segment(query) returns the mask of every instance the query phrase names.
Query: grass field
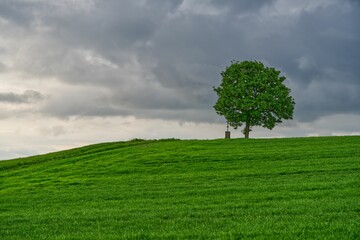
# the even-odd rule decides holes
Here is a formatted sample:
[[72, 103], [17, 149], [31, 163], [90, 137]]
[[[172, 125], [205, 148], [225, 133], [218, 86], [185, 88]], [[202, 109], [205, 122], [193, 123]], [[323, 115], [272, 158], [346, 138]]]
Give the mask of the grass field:
[[247, 139], [134, 141], [99, 144], [76, 149], [10, 161], [0, 161], [0, 239], [211, 239], [360, 239], [360, 136], [347, 137], [332, 137], [277, 139]]

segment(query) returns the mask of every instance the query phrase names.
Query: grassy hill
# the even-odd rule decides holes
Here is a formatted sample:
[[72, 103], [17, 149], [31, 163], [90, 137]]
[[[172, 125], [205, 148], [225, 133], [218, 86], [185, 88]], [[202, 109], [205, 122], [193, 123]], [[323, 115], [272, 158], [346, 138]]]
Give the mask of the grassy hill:
[[168, 140], [150, 141], [134, 141], [98, 144], [76, 149], [21, 159], [0, 162], [0, 239], [7, 239], [337, 239], [360, 239], [360, 136], [348, 137], [333, 137], [277, 139]]

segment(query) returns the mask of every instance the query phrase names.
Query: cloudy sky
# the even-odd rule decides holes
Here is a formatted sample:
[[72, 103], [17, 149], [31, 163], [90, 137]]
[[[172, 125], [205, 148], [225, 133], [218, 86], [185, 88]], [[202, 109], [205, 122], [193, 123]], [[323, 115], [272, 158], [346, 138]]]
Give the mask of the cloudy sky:
[[[257, 60], [281, 70], [296, 102], [294, 120], [285, 122], [271, 131], [255, 127], [250, 137], [291, 137], [360, 134], [360, 0], [350, 0], [155, 0], [0, 0], [0, 160], [55, 151], [100, 142], [126, 140], [137, 138], [154, 139], [163, 138], [202, 139], [223, 138], [226, 121], [212, 109], [217, 97], [211, 88], [220, 84], [220, 72], [234, 60]], [[232, 130], [232, 137], [243, 137], [240, 130]]]

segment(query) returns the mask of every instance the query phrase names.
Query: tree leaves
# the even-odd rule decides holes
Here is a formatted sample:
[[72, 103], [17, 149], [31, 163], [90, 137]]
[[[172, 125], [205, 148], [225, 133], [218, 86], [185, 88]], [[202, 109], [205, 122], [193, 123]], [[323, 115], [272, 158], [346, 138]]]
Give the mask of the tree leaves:
[[283, 119], [292, 119], [294, 109], [295, 101], [290, 95], [290, 90], [283, 83], [286, 78], [280, 75], [280, 71], [270, 67], [265, 67], [260, 61], [232, 61], [230, 66], [221, 72], [222, 81], [219, 87], [213, 87], [219, 98], [214, 107], [215, 111], [220, 115], [224, 116], [231, 127], [237, 128], [245, 123], [244, 133], [247, 138], [252, 126], [262, 126], [270, 129], [274, 128], [276, 124], [281, 123]]

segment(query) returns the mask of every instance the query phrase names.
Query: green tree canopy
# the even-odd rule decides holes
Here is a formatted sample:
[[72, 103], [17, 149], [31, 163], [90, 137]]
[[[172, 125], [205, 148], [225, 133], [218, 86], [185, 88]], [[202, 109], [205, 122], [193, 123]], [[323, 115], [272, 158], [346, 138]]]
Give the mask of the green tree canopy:
[[214, 90], [217, 94], [219, 98], [214, 107], [215, 111], [220, 115], [225, 117], [229, 125], [235, 128], [245, 125], [243, 132], [248, 139], [252, 126], [261, 126], [269, 129], [273, 129], [275, 125], [282, 122], [282, 119], [292, 119], [295, 104], [294, 100], [290, 95], [290, 89], [284, 85], [285, 77], [280, 75], [280, 71], [270, 67], [265, 67], [260, 61], [232, 61], [230, 65], [221, 73], [222, 81], [219, 87], [214, 87]]

